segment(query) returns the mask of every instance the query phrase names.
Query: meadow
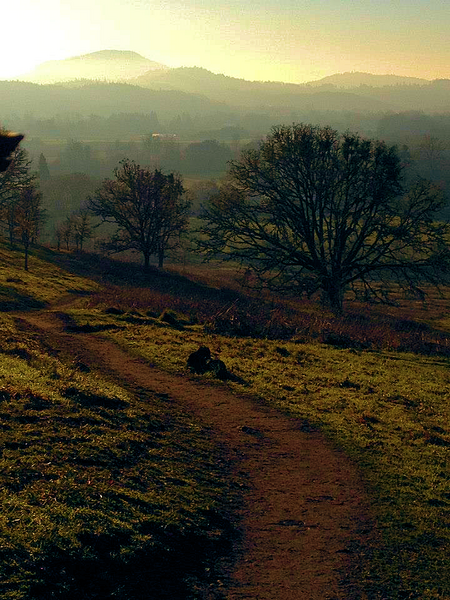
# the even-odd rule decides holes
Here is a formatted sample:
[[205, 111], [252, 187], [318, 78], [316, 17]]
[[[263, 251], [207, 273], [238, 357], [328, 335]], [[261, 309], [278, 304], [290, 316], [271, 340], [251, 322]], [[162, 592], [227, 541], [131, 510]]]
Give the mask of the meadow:
[[98, 284], [54, 266], [46, 260], [46, 252], [33, 256], [30, 272], [23, 272], [20, 253], [7, 251], [1, 246], [0, 295], [0, 421], [1, 437], [0, 596], [6, 600], [25, 600], [77, 597], [84, 599], [114, 597], [130, 600], [147, 597], [174, 599], [197, 597], [214, 582], [215, 556], [228, 551], [236, 534], [230, 506], [235, 494], [221, 450], [203, 427], [168, 403], [164, 396], [150, 396], [138, 388], [124, 387], [106, 379], [68, 356], [57, 354], [40, 333], [24, 326], [16, 311], [32, 310], [63, 301], [69, 293], [82, 297], [98, 289]]
[[[22, 272], [20, 256], [0, 246], [1, 358], [0, 385], [3, 438], [3, 504], [1, 534], [3, 598], [62, 598], [75, 589], [84, 598], [96, 598], [98, 584], [86, 584], [81, 574], [103, 567], [104, 583], [122, 598], [138, 598], [142, 591], [129, 584], [140, 572], [151, 578], [152, 566], [144, 556], [155, 560], [160, 573], [183, 567], [177, 590], [168, 588], [168, 597], [199, 597], [209, 559], [230, 547], [234, 535], [231, 499], [236, 494], [220, 450], [198, 424], [175, 411], [169, 414], [162, 398], [144, 402], [138, 390], [125, 389], [52, 354], [36, 333], [23, 331], [13, 311], [38, 309], [62, 299], [69, 292], [79, 292], [76, 306], [64, 308], [74, 330], [98, 332], [168, 372], [187, 373], [186, 357], [200, 345], [207, 345], [235, 377], [224, 383], [203, 374], [213, 385], [226, 385], [318, 427], [359, 466], [371, 497], [380, 541], [370, 548], [355, 548], [362, 561], [362, 599], [450, 599], [449, 460], [450, 432], [450, 321], [448, 296], [433, 295], [427, 305], [399, 299], [399, 306], [369, 307], [350, 302], [343, 317], [335, 317], [313, 302], [251, 295], [233, 270], [197, 266], [143, 274], [138, 266], [106, 260], [94, 255], [77, 255], [41, 249], [32, 259], [30, 274]], [[192, 543], [198, 550], [198, 565], [184, 560]], [[105, 544], [112, 544], [117, 550], [106, 560]], [[115, 578], [120, 564], [123, 575]]]

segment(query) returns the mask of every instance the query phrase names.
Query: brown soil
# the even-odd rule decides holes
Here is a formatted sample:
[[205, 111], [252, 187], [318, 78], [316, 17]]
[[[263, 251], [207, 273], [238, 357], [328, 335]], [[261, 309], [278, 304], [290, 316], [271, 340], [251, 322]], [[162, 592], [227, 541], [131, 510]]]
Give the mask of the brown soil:
[[[190, 412], [201, 422], [210, 428], [221, 443], [225, 443], [235, 472], [248, 483], [248, 491], [239, 510], [243, 531], [243, 540], [235, 555], [224, 561], [222, 593], [229, 600], [255, 599], [264, 600], [348, 600], [361, 598], [357, 578], [359, 557], [354, 549], [369, 545], [374, 531], [369, 504], [356, 468], [343, 453], [333, 447], [322, 434], [298, 419], [290, 418], [246, 396], [233, 393], [226, 385], [213, 385], [199, 382], [185, 373], [179, 376], [167, 373], [129, 354], [99, 334], [67, 333], [57, 312], [42, 311], [20, 315], [24, 326], [36, 329], [53, 349], [79, 360], [119, 381], [125, 386], [138, 386], [150, 394], [168, 394], [173, 403]], [[212, 598], [214, 594], [209, 592], [203, 597]]]

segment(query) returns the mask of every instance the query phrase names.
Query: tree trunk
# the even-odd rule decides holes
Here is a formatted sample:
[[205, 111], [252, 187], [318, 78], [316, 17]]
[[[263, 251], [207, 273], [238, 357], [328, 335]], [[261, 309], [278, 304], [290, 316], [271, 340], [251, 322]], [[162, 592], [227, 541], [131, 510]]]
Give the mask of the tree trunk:
[[326, 303], [331, 309], [335, 314], [341, 314], [343, 311], [343, 302], [344, 298], [345, 286], [340, 279], [333, 278], [328, 280], [323, 286], [324, 296]]
[[158, 252], [158, 267], [161, 269], [163, 269], [164, 257], [164, 248], [160, 248]]
[[10, 247], [13, 248], [14, 246], [14, 231], [15, 223], [12, 216], [10, 216], [8, 225], [9, 233], [9, 237]]
[[150, 254], [148, 253], [143, 253], [144, 259], [144, 271], [148, 271], [149, 270], [150, 260]]
[[27, 235], [23, 236], [24, 252], [24, 267], [25, 271], [28, 271], [28, 267], [29, 247], [29, 240], [27, 236], [25, 236]]

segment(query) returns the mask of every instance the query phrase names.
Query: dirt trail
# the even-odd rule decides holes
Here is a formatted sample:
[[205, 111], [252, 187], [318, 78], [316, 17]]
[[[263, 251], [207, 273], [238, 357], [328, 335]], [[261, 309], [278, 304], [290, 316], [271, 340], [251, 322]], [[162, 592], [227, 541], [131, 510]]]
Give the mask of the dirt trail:
[[319, 432], [313, 430], [300, 420], [289, 418], [247, 397], [234, 394], [224, 385], [215, 386], [199, 383], [184, 375], [168, 374], [139, 359], [134, 358], [99, 334], [72, 334], [64, 331], [63, 324], [56, 312], [42, 311], [20, 315], [27, 327], [37, 328], [42, 336], [53, 348], [113, 377], [124, 385], [134, 384], [151, 393], [164, 394], [215, 432], [219, 440], [228, 447], [236, 470], [250, 485], [241, 513], [244, 535], [242, 548], [237, 549], [237, 560], [232, 569], [225, 595], [228, 600], [349, 600], [362, 597], [353, 576], [359, 558], [350, 549], [354, 542], [370, 543], [373, 528], [368, 501], [355, 468], [345, 456], [330, 445]]

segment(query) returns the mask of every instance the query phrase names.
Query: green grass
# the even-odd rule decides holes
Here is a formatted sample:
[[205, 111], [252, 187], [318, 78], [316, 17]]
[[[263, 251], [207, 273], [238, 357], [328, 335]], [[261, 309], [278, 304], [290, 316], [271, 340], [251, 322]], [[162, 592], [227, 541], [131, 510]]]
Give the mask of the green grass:
[[[228, 515], [235, 496], [221, 449], [213, 443], [208, 433], [187, 415], [181, 413], [163, 396], [149, 395], [139, 388], [123, 388], [86, 369], [84, 365], [51, 356], [36, 333], [18, 328], [14, 313], [1, 312], [0, 317], [0, 493], [2, 505], [0, 516], [0, 598], [7, 600], [42, 600], [75, 597], [86, 599], [117, 597], [126, 600], [135, 600], [149, 597], [175, 599], [200, 597], [202, 589], [211, 585], [216, 555], [228, 551], [236, 531]], [[9, 253], [7, 286], [13, 289], [25, 284], [34, 308], [64, 296], [70, 290], [86, 291], [97, 286], [33, 258], [34, 271], [24, 278], [19, 269], [20, 257]], [[24, 310], [28, 303], [20, 301], [20, 309]]]
[[[47, 251], [32, 258], [30, 275], [20, 270], [20, 256], [0, 248], [5, 272], [0, 271], [0, 287], [21, 311], [63, 298], [69, 289], [87, 292], [68, 314], [70, 327], [102, 332], [130, 350], [169, 371], [186, 373], [186, 357], [200, 345], [208, 345], [242, 383], [216, 383], [249, 393], [287, 413], [318, 425], [336, 446], [345, 450], [360, 468], [369, 490], [378, 522], [380, 542], [364, 555], [363, 578], [365, 600], [448, 600], [450, 596], [449, 518], [450, 370], [448, 299], [435, 298], [426, 308], [415, 304], [384, 310], [351, 306], [351, 312], [337, 320], [311, 303], [246, 297], [230, 271], [214, 273], [214, 287], [208, 286], [208, 272], [197, 267], [192, 278], [155, 272], [143, 276], [138, 270], [91, 256], [79, 257]], [[106, 592], [124, 599], [146, 597], [132, 582], [152, 577], [152, 564], [161, 572], [185, 564], [183, 588], [167, 592], [174, 598], [197, 585], [207, 554], [214, 556], [229, 540], [231, 533], [223, 517], [230, 483], [218, 450], [194, 421], [173, 412], [163, 398], [144, 398], [140, 390], [126, 390], [48, 355], [37, 337], [17, 331], [13, 313], [0, 316], [0, 384], [3, 444], [2, 480], [4, 508], [1, 518], [2, 599], [65, 598], [72, 592], [86, 599]], [[183, 562], [194, 544], [201, 559], [194, 565]], [[101, 564], [104, 577], [84, 582]], [[105, 555], [107, 543], [114, 551]]]
[[[163, 305], [170, 307], [169, 297], [155, 298], [153, 305], [146, 291], [130, 290], [107, 299], [119, 301], [123, 311], [127, 308], [126, 298], [133, 298], [131, 311], [118, 315], [106, 314], [103, 294], [87, 300], [92, 305], [99, 301], [96, 309], [70, 311], [74, 322], [103, 327], [109, 336], [135, 353], [169, 371], [186, 372], [186, 358], [201, 345], [207, 345], [245, 385], [246, 391], [287, 413], [305, 419], [321, 428], [336, 445], [346, 451], [361, 469], [371, 495], [379, 526], [380, 545], [371, 549], [363, 571], [366, 597], [372, 599], [390, 598], [446, 599], [450, 597], [450, 559], [447, 551], [450, 546], [450, 477], [449, 458], [450, 436], [450, 376], [444, 319], [435, 319], [428, 309], [429, 321], [441, 326], [440, 335], [413, 320], [413, 315], [405, 313], [406, 319], [393, 316], [380, 321], [380, 315], [374, 314], [374, 321], [382, 323], [381, 331], [373, 339], [387, 339], [386, 350], [378, 341], [371, 350], [356, 343], [361, 332], [366, 336], [359, 341], [367, 341], [367, 329], [354, 330], [354, 322], [346, 330], [342, 321], [338, 330], [343, 339], [343, 347], [321, 343], [324, 338], [319, 332], [308, 342], [301, 342], [302, 336], [294, 335], [291, 341], [219, 335], [211, 332], [211, 328], [192, 319], [192, 309], [172, 325], [156, 315]], [[423, 332], [438, 340], [434, 348], [425, 340]], [[144, 297], [149, 301], [141, 312], [135, 309]], [[239, 391], [243, 385], [230, 382], [226, 384]], [[400, 351], [410, 343], [415, 352]]]
[[19, 249], [15, 250], [8, 249], [7, 244], [0, 242], [0, 311], [23, 310], [42, 308], [48, 303], [56, 301], [71, 292], [87, 293], [98, 289], [99, 287], [96, 283], [88, 279], [75, 275], [52, 264], [49, 260], [53, 253], [49, 250], [42, 248], [32, 250], [30, 258], [29, 271], [25, 271], [23, 267], [23, 254]]

